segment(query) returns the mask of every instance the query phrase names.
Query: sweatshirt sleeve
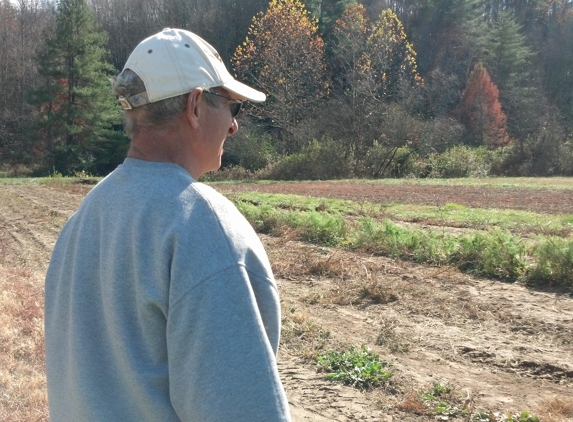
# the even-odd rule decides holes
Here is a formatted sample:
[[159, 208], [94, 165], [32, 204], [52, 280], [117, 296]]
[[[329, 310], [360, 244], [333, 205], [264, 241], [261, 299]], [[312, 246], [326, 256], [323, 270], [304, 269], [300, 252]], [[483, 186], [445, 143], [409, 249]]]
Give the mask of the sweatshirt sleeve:
[[242, 422], [269, 422], [290, 421], [288, 403], [279, 376], [276, 363], [276, 344], [280, 327], [280, 307], [276, 287], [273, 280], [248, 272], [243, 265], [235, 264], [221, 270], [205, 279], [170, 306], [167, 324], [167, 340], [170, 380], [169, 385], [172, 404], [182, 421], [221, 422], [225, 421]]

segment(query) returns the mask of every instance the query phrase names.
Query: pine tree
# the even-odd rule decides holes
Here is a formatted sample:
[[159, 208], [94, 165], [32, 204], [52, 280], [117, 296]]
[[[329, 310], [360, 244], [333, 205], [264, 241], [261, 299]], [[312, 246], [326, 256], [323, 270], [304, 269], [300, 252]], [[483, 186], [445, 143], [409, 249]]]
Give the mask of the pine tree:
[[569, 130], [573, 132], [573, 18], [573, 13], [555, 13], [551, 14], [551, 21], [548, 30], [548, 35], [545, 49], [540, 53], [544, 69], [544, 83], [548, 97], [559, 109], [563, 115], [567, 117]]
[[525, 36], [521, 32], [521, 27], [509, 13], [502, 13], [499, 19], [495, 24], [490, 34], [490, 41], [487, 46], [486, 57], [486, 63], [491, 71], [491, 75], [501, 89], [510, 89], [516, 85], [521, 80], [527, 79], [528, 75], [529, 61], [533, 54], [531, 50], [526, 44]]
[[337, 20], [341, 18], [342, 14], [349, 8], [357, 4], [356, 0], [305, 0], [304, 3], [306, 6], [318, 20], [319, 24], [319, 32], [323, 39], [327, 40], [330, 38], [331, 32]]
[[419, 54], [418, 60], [419, 70], [422, 75], [426, 75], [433, 70], [438, 69], [446, 74], [456, 74], [461, 81], [466, 79], [474, 59], [480, 54], [484, 40], [483, 0], [421, 0], [417, 2], [409, 20], [409, 34]]
[[93, 14], [85, 0], [61, 0], [57, 3], [55, 28], [46, 34], [38, 59], [39, 73], [45, 80], [45, 85], [34, 94], [34, 102], [38, 105], [40, 118], [37, 125], [37, 133], [46, 139], [47, 164], [50, 170], [65, 174], [71, 174], [81, 171], [93, 173], [105, 173], [113, 169], [125, 152], [127, 144], [126, 139], [121, 132], [113, 131], [113, 126], [121, 124], [121, 110], [111, 93], [108, 80], [113, 71], [113, 67], [105, 61], [106, 53], [103, 47], [107, 40], [107, 35], [97, 27]]
[[474, 67], [470, 74], [468, 82], [462, 96], [459, 108], [460, 120], [466, 127], [470, 143], [492, 147], [505, 145], [510, 141], [506, 129], [506, 117], [502, 110], [499, 100], [499, 90], [492, 81], [488, 72], [480, 61]]
[[251, 115], [263, 120], [268, 129], [277, 133], [282, 140], [282, 149], [286, 152], [292, 152], [292, 144], [293, 130], [302, 120], [310, 115], [313, 102], [324, 94], [324, 43], [317, 33], [317, 20], [312, 17], [299, 0], [272, 0], [265, 14], [261, 13], [254, 17], [246, 39], [237, 49], [232, 60], [238, 78], [264, 90], [269, 95], [264, 107], [251, 109]]
[[503, 103], [508, 117], [507, 127], [513, 138], [525, 139], [528, 133], [536, 130], [540, 122], [538, 120], [539, 111], [535, 99], [535, 89], [532, 85], [530, 75], [531, 59], [534, 55], [531, 49], [527, 46], [525, 37], [522, 33], [522, 28], [509, 13], [500, 13], [497, 22], [493, 25], [485, 54], [485, 64], [490, 71], [492, 79], [500, 89], [500, 99]]

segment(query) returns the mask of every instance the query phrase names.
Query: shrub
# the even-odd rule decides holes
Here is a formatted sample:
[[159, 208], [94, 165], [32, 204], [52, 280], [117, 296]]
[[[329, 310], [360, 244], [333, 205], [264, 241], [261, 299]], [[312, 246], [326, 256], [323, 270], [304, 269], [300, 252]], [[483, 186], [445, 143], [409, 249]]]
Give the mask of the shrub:
[[200, 182], [230, 181], [242, 181], [253, 180], [257, 179], [257, 173], [246, 169], [240, 166], [229, 166], [220, 169], [217, 171], [206, 173], [199, 178]]
[[396, 178], [408, 176], [413, 173], [415, 163], [418, 156], [410, 147], [404, 146], [396, 149], [375, 143], [372, 147], [367, 150], [364, 160], [364, 170], [365, 176], [374, 178], [383, 177], [392, 177]]
[[233, 167], [237, 167], [242, 168], [250, 172], [255, 172], [264, 168], [277, 159], [276, 144], [270, 135], [266, 133], [261, 133], [249, 127], [248, 124], [235, 135], [226, 141], [225, 146], [224, 153], [222, 157], [222, 168]]
[[446, 178], [473, 177], [484, 177], [488, 175], [490, 170], [490, 166], [487, 160], [487, 150], [483, 147], [473, 148], [462, 145], [457, 145], [441, 154], [432, 154], [429, 158], [429, 164], [430, 172], [429, 177]]
[[534, 255], [536, 264], [528, 269], [526, 276], [527, 281], [539, 284], [548, 284], [559, 285], [571, 288], [573, 285], [573, 239], [566, 239], [555, 237], [542, 239], [534, 251]]
[[535, 133], [528, 134], [524, 139], [518, 141], [508, 150], [508, 154], [500, 164], [500, 174], [520, 176], [538, 176], [573, 175], [573, 141], [565, 135], [565, 132], [561, 125], [553, 119], [549, 118], [544, 123]]
[[302, 180], [335, 179], [351, 177], [352, 175], [353, 159], [347, 157], [342, 146], [334, 141], [327, 139], [321, 142], [314, 140], [300, 152], [283, 158], [270, 166], [261, 174], [261, 178], [265, 178], [275, 180]]

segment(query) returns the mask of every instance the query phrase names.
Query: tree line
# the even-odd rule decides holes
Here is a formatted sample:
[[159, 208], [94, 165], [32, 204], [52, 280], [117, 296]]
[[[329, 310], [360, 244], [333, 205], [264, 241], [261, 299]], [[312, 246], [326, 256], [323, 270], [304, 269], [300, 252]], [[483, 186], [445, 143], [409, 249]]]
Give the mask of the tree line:
[[243, 130], [225, 145], [224, 166], [279, 178], [304, 178], [412, 176], [423, 177], [461, 175], [451, 169], [478, 160], [485, 174], [538, 175], [573, 175], [573, 2], [566, 0], [293, 0], [251, 1], [222, 0], [0, 0], [0, 167], [44, 174], [85, 172], [104, 175], [120, 163], [129, 143], [121, 131], [121, 111], [111, 94], [108, 79], [119, 72], [136, 43], [167, 26], [190, 29], [211, 42], [237, 77], [268, 93], [268, 101], [262, 105], [248, 105], [240, 120]]

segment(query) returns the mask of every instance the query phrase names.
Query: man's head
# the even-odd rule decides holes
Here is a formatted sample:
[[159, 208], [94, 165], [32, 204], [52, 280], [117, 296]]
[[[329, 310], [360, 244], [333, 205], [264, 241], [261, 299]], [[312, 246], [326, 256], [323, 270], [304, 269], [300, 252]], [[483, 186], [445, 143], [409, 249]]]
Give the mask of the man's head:
[[206, 123], [228, 125], [224, 133], [231, 134], [235, 133], [238, 127], [234, 119], [242, 101], [263, 102], [266, 95], [234, 79], [227, 70], [220, 57], [213, 47], [196, 35], [188, 31], [177, 29], [164, 29], [163, 31], [144, 40], [133, 51], [127, 61], [122, 72], [114, 82], [114, 91], [125, 111], [127, 133], [133, 141], [144, 129], [163, 128], [181, 120], [185, 113], [191, 118], [194, 110], [189, 110], [190, 106], [196, 107], [200, 102], [217, 109], [226, 106], [232, 119], [231, 126], [226, 119], [209, 119]]

